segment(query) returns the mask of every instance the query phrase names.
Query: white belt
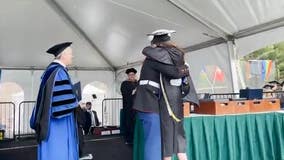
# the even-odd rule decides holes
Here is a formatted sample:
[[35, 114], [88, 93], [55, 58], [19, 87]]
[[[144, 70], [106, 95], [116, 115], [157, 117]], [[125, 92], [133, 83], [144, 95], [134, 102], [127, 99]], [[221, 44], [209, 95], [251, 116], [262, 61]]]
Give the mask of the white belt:
[[139, 85], [150, 85], [157, 88], [160, 88], [160, 84], [156, 82], [149, 80], [140, 80], [139, 83]]
[[181, 86], [182, 83], [182, 79], [180, 78], [178, 79], [172, 79], [170, 80], [170, 84], [173, 86]]

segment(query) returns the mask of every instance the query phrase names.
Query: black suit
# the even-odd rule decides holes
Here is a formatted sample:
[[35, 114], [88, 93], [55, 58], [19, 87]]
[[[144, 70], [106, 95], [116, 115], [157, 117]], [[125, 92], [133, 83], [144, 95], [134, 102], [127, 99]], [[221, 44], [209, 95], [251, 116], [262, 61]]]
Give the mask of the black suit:
[[95, 115], [94, 116], [94, 122], [95, 120], [94, 124], [95, 126], [99, 126], [99, 122], [96, 111], [92, 111], [90, 112], [86, 111], [84, 112], [85, 116], [85, 121], [83, 129], [84, 127], [84, 131], [85, 135], [90, 134], [92, 134], [92, 127], [91, 129], [92, 125], [92, 116], [91, 114]]
[[83, 127], [85, 124], [85, 116], [84, 112], [85, 112], [80, 106], [76, 108], [76, 117], [78, 126], [77, 129], [79, 140], [79, 157], [82, 157], [83, 153], [84, 141], [83, 131]]

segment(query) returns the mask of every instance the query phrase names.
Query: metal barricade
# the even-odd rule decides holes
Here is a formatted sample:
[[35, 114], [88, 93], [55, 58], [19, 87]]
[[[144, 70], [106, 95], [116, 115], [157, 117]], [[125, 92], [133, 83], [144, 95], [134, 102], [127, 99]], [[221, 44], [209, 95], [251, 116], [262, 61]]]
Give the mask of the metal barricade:
[[18, 128], [18, 135], [17, 135], [20, 139], [20, 137], [33, 135], [35, 132], [30, 127], [30, 117], [32, 113], [34, 105], [35, 105], [35, 101], [24, 101], [19, 104], [19, 111]]
[[[207, 99], [236, 99], [240, 98], [239, 95], [239, 93], [220, 93], [216, 94], [209, 94], [209, 98]], [[284, 102], [284, 91], [272, 91], [268, 92], [267, 91], [263, 92], [263, 98], [276, 98], [281, 100], [281, 102]]]
[[0, 102], [0, 130], [4, 131], [4, 140], [13, 139], [15, 139], [15, 104], [12, 102]]
[[275, 91], [274, 94], [275, 92], [275, 97], [273, 98], [283, 99], [284, 97], [284, 91]]
[[238, 99], [239, 97], [239, 93], [220, 93], [216, 94], [210, 94], [209, 99]]
[[274, 98], [283, 99], [284, 97], [284, 91], [272, 91], [274, 92], [270, 91], [267, 91], [263, 92], [263, 98]]
[[122, 98], [107, 98], [102, 101], [102, 126], [119, 126], [120, 124], [120, 111], [122, 108], [123, 103], [122, 102]]

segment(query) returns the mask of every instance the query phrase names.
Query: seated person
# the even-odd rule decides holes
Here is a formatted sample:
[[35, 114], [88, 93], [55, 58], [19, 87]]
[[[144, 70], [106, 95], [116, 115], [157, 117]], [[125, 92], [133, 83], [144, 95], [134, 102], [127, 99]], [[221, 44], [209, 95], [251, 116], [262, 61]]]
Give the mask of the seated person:
[[99, 126], [100, 124], [99, 120], [98, 119], [97, 112], [93, 110], [92, 109], [92, 104], [91, 102], [87, 102], [86, 104], [85, 119], [84, 131], [85, 135], [89, 134], [91, 133], [92, 135], [94, 127]]
[[272, 89], [272, 91], [278, 91], [282, 89], [281, 86], [281, 84], [277, 81], [273, 80], [275, 81], [272, 81], [268, 82], [268, 84], [273, 86]]
[[274, 96], [275, 95], [271, 92], [273, 92], [275, 88], [275, 86], [270, 84], [267, 84], [263, 86], [263, 93], [264, 91], [263, 96], [265, 98], [273, 98]]

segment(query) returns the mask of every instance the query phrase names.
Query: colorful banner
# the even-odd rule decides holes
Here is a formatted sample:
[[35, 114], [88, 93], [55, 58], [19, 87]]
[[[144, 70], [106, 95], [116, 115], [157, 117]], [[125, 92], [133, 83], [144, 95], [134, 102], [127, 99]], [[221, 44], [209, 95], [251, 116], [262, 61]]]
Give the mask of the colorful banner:
[[211, 87], [211, 81], [209, 80], [209, 76], [208, 75], [205, 67], [203, 67], [203, 70], [202, 68], [199, 74], [199, 78], [198, 85], [200, 87]]
[[266, 82], [269, 78], [271, 74], [272, 70], [272, 65], [273, 61], [272, 60], [268, 60], [267, 62], [266, 60], [266, 70], [265, 74], [266, 72], [265, 77]]
[[261, 76], [263, 81], [268, 81], [272, 68], [272, 60], [261, 60], [262, 69], [261, 72]]
[[247, 61], [241, 61], [242, 74], [244, 78], [245, 86], [252, 88], [261, 88], [266, 82], [270, 81], [275, 80], [277, 72], [276, 73], [276, 69], [275, 62], [272, 60], [249, 60]]
[[215, 72], [213, 80], [213, 82], [217, 81], [218, 82], [224, 82], [225, 78], [224, 72], [217, 66], [215, 68]]
[[199, 77], [198, 81], [197, 86], [199, 92], [210, 92], [214, 93], [215, 89], [218, 88], [218, 89], [227, 87], [225, 82], [226, 80], [225, 74], [224, 72], [219, 66], [215, 65], [205, 65], [207, 66], [203, 66], [199, 73]]

